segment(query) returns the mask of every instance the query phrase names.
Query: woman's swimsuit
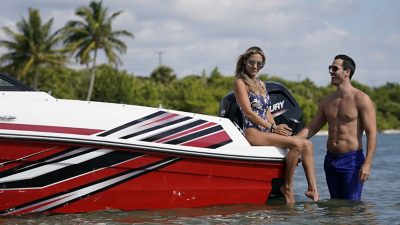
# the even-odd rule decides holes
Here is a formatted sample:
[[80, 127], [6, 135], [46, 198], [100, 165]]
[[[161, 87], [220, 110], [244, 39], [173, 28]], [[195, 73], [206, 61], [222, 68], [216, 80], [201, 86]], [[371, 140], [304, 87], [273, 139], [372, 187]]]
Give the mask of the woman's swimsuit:
[[[263, 85], [261, 84], [261, 80], [258, 80], [260, 84], [263, 88], [266, 94], [266, 97], [260, 96], [262, 95], [257, 95], [254, 93], [249, 89], [249, 98], [251, 106], [252, 111], [256, 113], [262, 118], [267, 121], [266, 117], [268, 109], [271, 104], [271, 99]], [[261, 131], [269, 132], [269, 129], [263, 127], [253, 122], [246, 117], [238, 101], [236, 100], [242, 114], [243, 120], [243, 131], [251, 127], [255, 128]]]

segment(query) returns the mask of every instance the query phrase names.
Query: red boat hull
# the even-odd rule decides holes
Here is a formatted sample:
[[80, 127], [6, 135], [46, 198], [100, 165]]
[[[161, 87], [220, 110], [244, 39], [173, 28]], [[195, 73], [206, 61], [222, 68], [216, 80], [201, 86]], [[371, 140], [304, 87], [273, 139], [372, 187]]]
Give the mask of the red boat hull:
[[[264, 204], [270, 194], [272, 188], [271, 184], [272, 178], [284, 178], [285, 168], [284, 162], [260, 162], [188, 156], [147, 153], [142, 150], [118, 149], [101, 149], [101, 146], [75, 146], [67, 144], [27, 142], [8, 140], [1, 140], [0, 149], [0, 192], [0, 215], [8, 215], [38, 212], [68, 213], [85, 212], [108, 209], [132, 210], [143, 209], [155, 209], [185, 207], [198, 207], [210, 205], [248, 203], [255, 204]], [[83, 157], [94, 157], [89, 160]]]

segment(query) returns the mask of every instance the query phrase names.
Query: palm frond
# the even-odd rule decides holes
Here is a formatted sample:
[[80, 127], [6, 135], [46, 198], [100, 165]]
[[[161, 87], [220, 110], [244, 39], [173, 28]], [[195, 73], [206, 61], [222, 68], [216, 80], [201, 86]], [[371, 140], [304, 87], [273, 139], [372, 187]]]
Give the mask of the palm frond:
[[92, 41], [94, 42], [92, 42], [84, 48], [81, 55], [80, 56], [83, 62], [84, 61], [85, 63], [85, 60], [86, 62], [89, 55], [90, 51], [94, 50], [96, 47], [96, 42]]
[[55, 37], [55, 34], [51, 35], [49, 33], [51, 29], [53, 21], [53, 18], [51, 18], [47, 23], [42, 26], [41, 33], [41, 40], [51, 40], [54, 35]]
[[68, 21], [65, 26], [65, 28], [73, 28], [71, 27], [78, 28], [86, 28], [86, 24], [81, 21]]
[[111, 46], [111, 47], [116, 49], [122, 54], [126, 53], [127, 47], [125, 43], [118, 39], [112, 38], [108, 38], [108, 40], [104, 42], [106, 43], [103, 45], [107, 46]]
[[7, 27], [2, 27], [2, 29], [6, 34], [10, 36], [14, 36], [18, 34], [14, 32]]
[[125, 11], [122, 10], [117, 12], [116, 12], [111, 15], [108, 20], [109, 20], [110, 24], [112, 19], [113, 20], [116, 16], [117, 16], [123, 12]]
[[34, 63], [35, 59], [35, 57], [31, 57], [31, 58], [22, 69], [22, 74], [25, 75], [28, 68]]
[[114, 36], [118, 36], [123, 35], [128, 36], [134, 38], [134, 35], [131, 33], [125, 30], [117, 30], [119, 31], [115, 31], [111, 32], [111, 34], [109, 35]]

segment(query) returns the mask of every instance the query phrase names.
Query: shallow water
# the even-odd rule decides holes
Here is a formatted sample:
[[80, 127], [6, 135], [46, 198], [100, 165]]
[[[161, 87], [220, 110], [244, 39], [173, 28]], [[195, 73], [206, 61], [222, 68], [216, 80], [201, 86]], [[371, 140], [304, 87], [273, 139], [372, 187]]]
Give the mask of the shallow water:
[[330, 200], [323, 168], [323, 162], [326, 151], [325, 144], [328, 136], [317, 136], [310, 139], [314, 144], [314, 151], [317, 183], [321, 201], [313, 202], [304, 196], [307, 185], [301, 163], [295, 172], [294, 187], [296, 204], [290, 206], [285, 204], [284, 198], [269, 199], [265, 205], [255, 205], [245, 204], [214, 206], [187, 209], [145, 210], [129, 211], [107, 210], [88, 213], [74, 214], [40, 215], [27, 215], [15, 217], [0, 217], [0, 224], [129, 224], [133, 223], [150, 224], [237, 224], [241, 223], [252, 224], [262, 224], [266, 223], [283, 224], [293, 223], [302, 224], [400, 224], [400, 183], [399, 179], [400, 167], [400, 158], [398, 154], [400, 143], [400, 134], [379, 134], [377, 148], [372, 166], [370, 179], [365, 183], [361, 201], [337, 200]]

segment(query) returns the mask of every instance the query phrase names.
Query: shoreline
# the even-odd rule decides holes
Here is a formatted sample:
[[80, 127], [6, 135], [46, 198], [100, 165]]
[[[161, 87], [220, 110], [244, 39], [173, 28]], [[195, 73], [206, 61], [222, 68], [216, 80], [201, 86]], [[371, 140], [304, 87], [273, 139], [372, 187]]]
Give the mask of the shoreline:
[[[400, 134], [400, 130], [390, 129], [391, 130], [386, 130], [378, 131], [378, 133], [387, 134]], [[328, 135], [328, 131], [322, 130], [324, 131], [320, 131], [318, 132], [313, 136], [326, 136]], [[365, 132], [364, 133], [365, 135]]]
[[400, 132], [400, 130], [395, 129], [392, 129], [388, 130], [383, 130], [377, 133], [390, 134], [399, 134]]

